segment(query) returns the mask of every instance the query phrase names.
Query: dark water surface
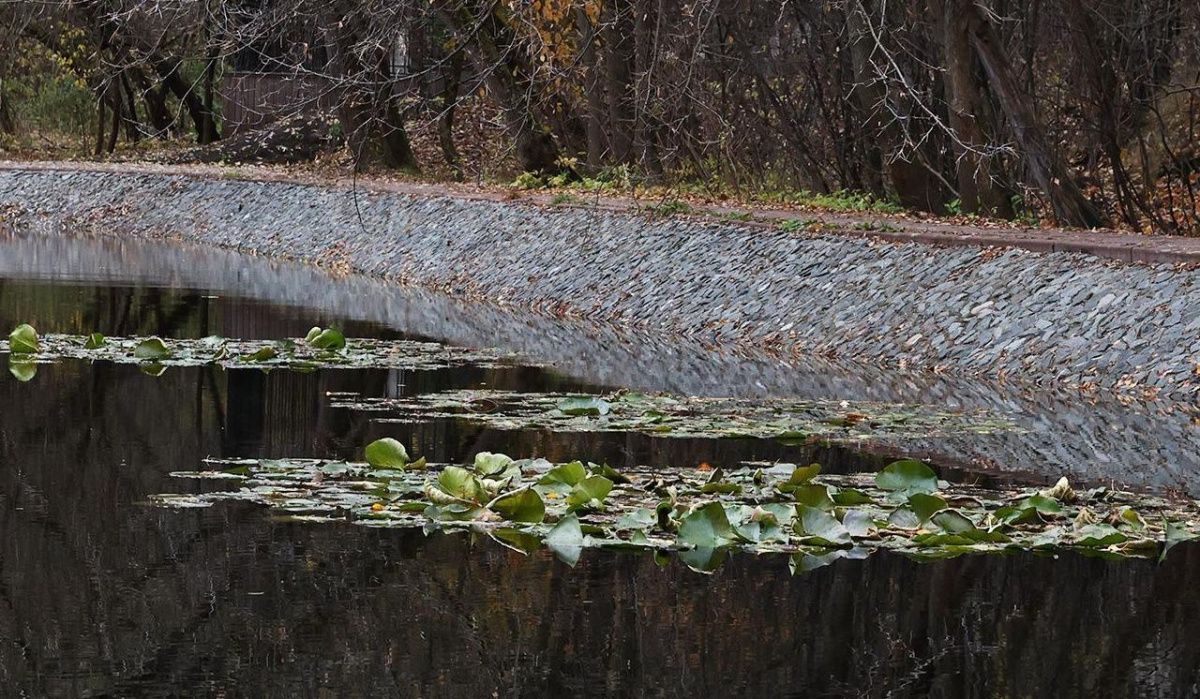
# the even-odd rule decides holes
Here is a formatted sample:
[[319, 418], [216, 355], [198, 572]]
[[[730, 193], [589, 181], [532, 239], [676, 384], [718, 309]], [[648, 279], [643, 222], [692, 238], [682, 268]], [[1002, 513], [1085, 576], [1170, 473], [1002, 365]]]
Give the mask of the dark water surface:
[[[1024, 555], [962, 558], [926, 564], [885, 553], [792, 577], [785, 558], [734, 555], [711, 577], [647, 556], [589, 550], [573, 570], [544, 552], [527, 557], [468, 536], [279, 522], [257, 507], [227, 504], [200, 510], [167, 510], [144, 505], [147, 495], [195, 488], [168, 475], [171, 471], [196, 469], [207, 456], [355, 458], [370, 439], [393, 434], [433, 461], [463, 460], [481, 449], [563, 460], [574, 457], [690, 466], [751, 458], [818, 459], [838, 470], [873, 468], [875, 458], [839, 451], [814, 452], [763, 443], [489, 431], [448, 421], [417, 425], [380, 425], [360, 413], [328, 408], [326, 393], [341, 390], [379, 397], [478, 386], [535, 391], [598, 388], [567, 376], [532, 367], [427, 371], [276, 371], [173, 368], [154, 378], [130, 366], [66, 362], [43, 366], [28, 384], [0, 371], [0, 685], [5, 696], [681, 696], [1195, 696], [1200, 677], [1200, 547], [1178, 546], [1165, 563]], [[352, 336], [399, 337], [398, 331], [310, 311], [183, 290], [11, 281], [0, 283], [0, 329], [28, 320], [45, 332], [277, 338], [301, 335], [313, 325], [339, 324]]]

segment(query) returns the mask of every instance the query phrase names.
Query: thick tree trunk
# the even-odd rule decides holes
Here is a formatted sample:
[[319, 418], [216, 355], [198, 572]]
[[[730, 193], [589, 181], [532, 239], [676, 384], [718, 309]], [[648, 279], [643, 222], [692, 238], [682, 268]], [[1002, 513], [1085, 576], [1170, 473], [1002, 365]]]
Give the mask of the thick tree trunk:
[[195, 127], [197, 144], [204, 145], [219, 140], [220, 134], [215, 121], [215, 116], [207, 110], [203, 102], [192, 88], [182, 77], [179, 72], [179, 62], [165, 59], [153, 60], [153, 66], [165, 85], [185, 107]]
[[1020, 90], [1004, 50], [991, 24], [981, 13], [974, 0], [949, 0], [958, 4], [958, 11], [975, 17], [972, 25], [971, 42], [986, 72], [992, 92], [997, 98], [1014, 134], [1021, 153], [1034, 179], [1048, 198], [1058, 221], [1062, 224], [1089, 228], [1103, 226], [1106, 222], [1099, 212], [1083, 194], [1046, 136], [1027, 95]]
[[890, 185], [900, 203], [907, 208], [939, 213], [944, 209], [945, 193], [940, 181], [919, 158], [917, 153], [906, 152], [904, 135], [901, 131], [902, 125], [887, 113], [887, 96], [872, 61], [879, 47], [868, 26], [868, 19], [879, 13], [879, 5], [873, 0], [859, 0], [849, 3], [847, 21], [853, 36], [850, 51], [855, 82], [853, 93], [858, 107], [866, 117], [866, 135], [875, 141], [866, 143], [866, 170], [864, 179], [875, 187], [874, 194], [882, 196], [887, 194], [880, 185], [885, 181]]
[[533, 173], [555, 172], [561, 169], [558, 148], [551, 133], [538, 118], [532, 101], [534, 92], [533, 70], [513, 31], [498, 14], [500, 5], [489, 3], [481, 11], [472, 3], [468, 12], [462, 6], [439, 2], [445, 20], [463, 40], [477, 68], [484, 74], [485, 84], [502, 109], [506, 129], [513, 140], [516, 158], [522, 170]]
[[155, 136], [161, 139], [169, 136], [173, 120], [167, 108], [166, 101], [166, 86], [153, 87], [144, 72], [136, 68], [131, 70], [132, 81], [137, 90], [141, 95], [146, 108], [146, 114]]
[[957, 185], [961, 209], [965, 213], [1009, 218], [1013, 216], [1012, 204], [995, 177], [991, 159], [982, 151], [989, 142], [983, 81], [971, 43], [973, 24], [979, 18], [973, 13], [964, 14], [957, 0], [933, 0], [930, 4], [932, 12], [942, 17], [942, 33], [945, 68], [944, 86], [949, 112], [949, 125], [954, 132], [953, 139]]
[[327, 37], [331, 52], [330, 63], [335, 73], [344, 85], [339, 98], [339, 114], [348, 147], [354, 159], [356, 169], [361, 170], [377, 162], [385, 168], [418, 171], [418, 164], [403, 124], [403, 118], [392, 93], [394, 81], [391, 72], [391, 47], [379, 47], [363, 62], [356, 51], [359, 40], [356, 27], [331, 13], [326, 22], [330, 28]]
[[403, 123], [403, 118], [394, 98], [388, 97], [384, 111], [384, 116], [380, 130], [381, 162], [386, 168], [403, 170], [415, 173], [419, 171], [419, 165]]

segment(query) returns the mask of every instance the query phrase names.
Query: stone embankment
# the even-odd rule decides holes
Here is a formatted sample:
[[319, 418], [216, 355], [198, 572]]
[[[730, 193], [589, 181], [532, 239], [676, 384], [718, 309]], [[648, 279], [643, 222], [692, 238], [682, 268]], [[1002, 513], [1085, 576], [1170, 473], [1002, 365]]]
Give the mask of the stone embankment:
[[810, 234], [687, 219], [657, 219], [630, 213], [535, 206], [500, 201], [186, 175], [0, 168], [0, 208], [6, 217], [72, 234], [176, 238], [273, 257], [304, 260], [518, 309], [665, 334], [681, 342], [766, 349], [784, 356], [817, 356], [1026, 382], [1157, 394], [1159, 398], [1195, 399], [1200, 351], [1200, 272], [1186, 264], [1126, 263], [1085, 254], [883, 241], [828, 233]]

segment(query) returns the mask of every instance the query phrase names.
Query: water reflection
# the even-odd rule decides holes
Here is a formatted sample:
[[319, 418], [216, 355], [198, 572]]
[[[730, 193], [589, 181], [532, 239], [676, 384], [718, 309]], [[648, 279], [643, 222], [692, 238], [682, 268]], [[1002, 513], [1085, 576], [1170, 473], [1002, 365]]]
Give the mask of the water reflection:
[[[784, 559], [733, 556], [714, 576], [697, 575], [676, 562], [660, 569], [650, 557], [588, 551], [574, 570], [541, 553], [528, 557], [465, 537], [276, 522], [256, 507], [221, 506], [199, 511], [168, 511], [142, 505], [146, 494], [181, 490], [169, 471], [195, 468], [204, 456], [351, 457], [374, 436], [397, 433], [437, 460], [455, 460], [482, 449], [668, 463], [807, 456], [835, 462], [839, 454], [786, 453], [777, 445], [727, 440], [628, 440], [620, 436], [494, 432], [447, 421], [422, 425], [381, 425], [326, 405], [330, 390], [382, 396], [485, 385], [530, 391], [578, 388], [570, 378], [530, 368], [424, 372], [222, 370], [218, 367], [172, 368], [156, 379], [127, 366], [65, 362], [42, 367], [30, 383], [0, 374], [0, 684], [13, 695], [510, 696], [557, 694], [658, 695], [804, 695], [1017, 696], [1182, 695], [1196, 691], [1200, 661], [1200, 599], [1191, 590], [1200, 575], [1200, 546], [1178, 546], [1165, 563], [1022, 555], [921, 563], [882, 554], [791, 578]], [[185, 291], [9, 285], [0, 286], [0, 326], [30, 319], [47, 331], [279, 337], [338, 319]], [[385, 334], [381, 327], [346, 325], [353, 334]]]

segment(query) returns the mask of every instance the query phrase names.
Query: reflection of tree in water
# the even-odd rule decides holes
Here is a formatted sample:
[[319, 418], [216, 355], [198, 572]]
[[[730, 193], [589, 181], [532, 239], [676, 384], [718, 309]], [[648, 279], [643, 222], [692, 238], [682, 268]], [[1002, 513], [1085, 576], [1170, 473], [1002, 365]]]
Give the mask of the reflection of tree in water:
[[224, 595], [138, 678], [116, 690], [164, 690], [208, 676], [214, 688], [261, 687], [265, 695], [315, 695], [322, 689], [348, 695], [485, 695], [608, 694], [775, 695], [788, 693], [880, 695], [899, 686], [919, 696], [1047, 695], [1056, 696], [1123, 695], [1149, 685], [1170, 696], [1195, 680], [1197, 647], [1187, 636], [1200, 611], [1187, 582], [1196, 574], [1200, 550], [1192, 546], [1160, 570], [1149, 563], [1113, 564], [1071, 556], [1056, 560], [1028, 556], [973, 558], [923, 564], [883, 555], [790, 578], [784, 560], [734, 557], [713, 577], [700, 576], [677, 565], [660, 571], [647, 556], [589, 553], [574, 571], [543, 556], [525, 558], [487, 544], [471, 547], [462, 539], [406, 532], [281, 525], [253, 530], [254, 564], [238, 566]]
[[[700, 576], [674, 564], [660, 571], [649, 557], [588, 552], [574, 571], [541, 555], [525, 558], [490, 544], [471, 547], [460, 537], [423, 537], [420, 533], [274, 523], [255, 507], [222, 506], [200, 511], [165, 511], [137, 505], [146, 494], [186, 488], [166, 473], [195, 467], [203, 456], [351, 456], [370, 436], [393, 429], [326, 406], [325, 391], [438, 390], [476, 384], [541, 390], [565, 386], [562, 379], [522, 370], [432, 372], [390, 378], [386, 372], [226, 372], [214, 367], [169, 370], [155, 379], [127, 366], [66, 362], [43, 367], [29, 385], [0, 377], [0, 646], [0, 683], [31, 695], [174, 693], [180, 687], [271, 695], [351, 694], [682, 694], [879, 693], [899, 685], [916, 695], [1130, 694], [1139, 683], [1169, 697], [1195, 684], [1200, 648], [1189, 632], [1200, 622], [1200, 602], [1190, 590], [1200, 575], [1200, 547], [1179, 547], [1162, 567], [1143, 561], [1106, 562], [1074, 556], [966, 558], [924, 565], [884, 554], [791, 578], [784, 560], [734, 556], [715, 576]], [[94, 305], [40, 303], [37, 321], [77, 333], [112, 322], [123, 333], [144, 333], [169, 322], [203, 335], [220, 322], [244, 335], [277, 336], [292, 321], [253, 307], [222, 311], [235, 316], [204, 319], [203, 305], [116, 290], [96, 293]], [[454, 460], [483, 448], [526, 454], [632, 453], [634, 458], [695, 461], [737, 457], [737, 443], [674, 442], [634, 443], [603, 435], [503, 434], [440, 423], [412, 428], [418, 441]], [[0, 289], [4, 317], [14, 308], [12, 286]]]

